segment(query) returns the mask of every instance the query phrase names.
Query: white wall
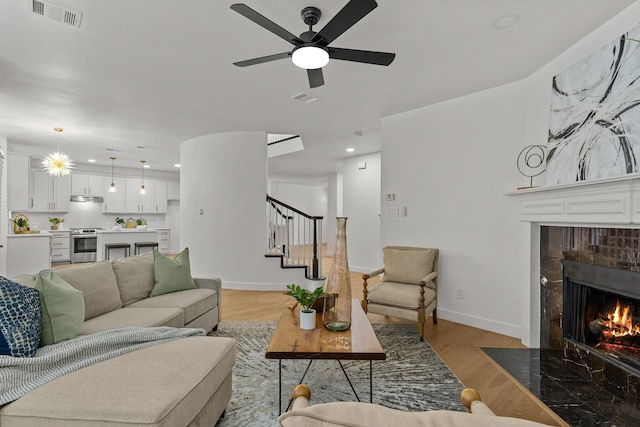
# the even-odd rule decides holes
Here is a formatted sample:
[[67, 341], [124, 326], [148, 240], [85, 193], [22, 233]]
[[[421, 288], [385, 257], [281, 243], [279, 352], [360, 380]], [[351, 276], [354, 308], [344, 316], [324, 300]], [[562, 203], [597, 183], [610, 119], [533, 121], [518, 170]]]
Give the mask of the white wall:
[[275, 198], [304, 212], [313, 216], [326, 216], [327, 210], [327, 189], [326, 185], [309, 185], [296, 183], [271, 181], [271, 190], [270, 195]]
[[[311, 216], [321, 216], [324, 218], [322, 226], [322, 241], [327, 242], [327, 214], [328, 210], [327, 189], [327, 185], [314, 185], [286, 182], [271, 181], [269, 187], [269, 194], [276, 199], [301, 211]], [[298, 241], [294, 234], [293, 239], [294, 242]]]
[[[382, 194], [395, 193], [395, 201], [382, 201], [381, 245], [402, 245], [440, 248], [438, 309], [439, 317], [519, 337], [525, 285], [515, 280], [526, 263], [521, 243], [522, 227], [518, 220], [518, 205], [502, 193], [516, 189], [519, 183], [515, 160], [522, 144], [525, 119], [524, 87], [520, 82], [382, 119]], [[389, 208], [398, 208], [400, 213], [405, 206], [407, 210], [407, 217], [389, 215]], [[456, 298], [459, 289], [463, 292], [463, 299]]]
[[[530, 144], [546, 144], [547, 138], [552, 77], [636, 25], [640, 10], [640, 3], [636, 3], [528, 78], [518, 82], [383, 119], [382, 194], [396, 193], [396, 202], [382, 202], [381, 244], [399, 244], [432, 246], [441, 248], [439, 294], [439, 313], [442, 318], [521, 338], [526, 345], [538, 346], [532, 334], [537, 317], [539, 261], [536, 255], [539, 244], [536, 226], [520, 223], [519, 203], [503, 194], [529, 182], [516, 171], [516, 158], [521, 149]], [[386, 208], [407, 206], [408, 217], [388, 217]], [[534, 184], [543, 185], [544, 177], [534, 178]], [[464, 299], [456, 299], [458, 289], [462, 290]]]
[[285, 290], [286, 284], [295, 283], [308, 287], [312, 286], [304, 277], [302, 269], [281, 269], [278, 258], [265, 258], [267, 229], [265, 210], [265, 196], [267, 187], [266, 164], [266, 132], [232, 132], [201, 136], [187, 141], [181, 145], [180, 218], [181, 244], [189, 247], [192, 273], [195, 277], [221, 277], [224, 288], [233, 288], [267, 290]]
[[183, 245], [181, 245], [180, 220], [180, 201], [174, 200], [170, 200], [167, 204], [167, 212], [165, 218], [165, 227], [171, 228], [171, 233], [170, 252], [173, 254], [179, 253], [183, 249]]
[[[325, 223], [326, 224], [327, 244], [327, 256], [333, 256], [336, 239], [337, 227], [335, 219], [337, 217], [343, 216], [343, 178], [342, 173], [337, 172], [329, 175], [328, 180], [327, 215]], [[323, 273], [327, 275], [328, 271]]]
[[[365, 155], [346, 158], [343, 163], [343, 215], [349, 218], [347, 222], [347, 238], [348, 258], [350, 269], [361, 272], [370, 272], [382, 266], [382, 255], [380, 243], [380, 219], [378, 215], [380, 210], [380, 169], [381, 156], [379, 152]], [[366, 161], [366, 169], [358, 170], [358, 164]]]
[[8, 222], [8, 212], [7, 208], [8, 204], [8, 200], [7, 196], [8, 192], [7, 171], [7, 137], [0, 137], [0, 149], [4, 155], [4, 159], [0, 159], [2, 163], [2, 168], [0, 168], [0, 275], [6, 275], [7, 249], [7, 234], [9, 229]]

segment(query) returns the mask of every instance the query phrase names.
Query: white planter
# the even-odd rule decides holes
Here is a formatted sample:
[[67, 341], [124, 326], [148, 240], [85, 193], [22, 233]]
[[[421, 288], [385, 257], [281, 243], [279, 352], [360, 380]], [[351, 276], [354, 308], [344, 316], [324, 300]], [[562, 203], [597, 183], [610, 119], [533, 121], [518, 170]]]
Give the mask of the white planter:
[[315, 329], [316, 325], [316, 310], [312, 309], [308, 312], [300, 311], [300, 329], [311, 330]]

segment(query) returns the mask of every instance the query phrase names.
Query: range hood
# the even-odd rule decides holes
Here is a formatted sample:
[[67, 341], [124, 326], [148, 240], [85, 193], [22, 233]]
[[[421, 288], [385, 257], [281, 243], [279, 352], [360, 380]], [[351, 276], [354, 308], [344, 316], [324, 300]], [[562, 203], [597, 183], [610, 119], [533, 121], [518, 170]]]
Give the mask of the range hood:
[[101, 196], [89, 196], [74, 195], [70, 196], [70, 201], [73, 202], [79, 202], [98, 203], [103, 203], [103, 197]]

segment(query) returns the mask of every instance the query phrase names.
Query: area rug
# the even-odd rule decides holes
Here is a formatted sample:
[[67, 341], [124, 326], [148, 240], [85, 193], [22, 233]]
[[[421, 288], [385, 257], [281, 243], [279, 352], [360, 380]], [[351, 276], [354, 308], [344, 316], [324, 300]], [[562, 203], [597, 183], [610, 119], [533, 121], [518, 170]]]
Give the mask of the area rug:
[[[426, 341], [419, 341], [417, 327], [409, 324], [373, 324], [374, 330], [387, 355], [386, 361], [373, 361], [373, 402], [391, 408], [409, 411], [422, 411], [440, 409], [464, 411], [459, 395], [464, 386]], [[265, 352], [276, 326], [276, 322], [256, 322], [222, 321], [213, 336], [234, 337], [238, 343], [238, 358], [233, 370], [233, 389], [230, 403], [227, 408], [225, 417], [217, 423], [216, 427], [255, 426], [278, 426], [278, 360], [265, 359]], [[313, 362], [304, 382], [310, 386], [312, 393], [311, 404], [340, 401], [357, 401], [337, 361], [329, 360], [318, 360]], [[342, 361], [343, 365], [362, 401], [369, 401], [369, 361]], [[287, 404], [308, 363], [302, 360], [283, 360], [282, 368], [283, 382], [283, 407]]]

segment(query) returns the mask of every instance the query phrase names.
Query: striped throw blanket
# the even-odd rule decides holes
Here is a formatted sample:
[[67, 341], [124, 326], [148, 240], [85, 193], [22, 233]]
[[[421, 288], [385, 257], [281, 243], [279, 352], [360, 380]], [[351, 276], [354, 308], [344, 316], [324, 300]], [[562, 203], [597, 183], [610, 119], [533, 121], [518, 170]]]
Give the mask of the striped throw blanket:
[[0, 356], [0, 405], [13, 401], [42, 385], [59, 377], [77, 370], [132, 351], [169, 341], [185, 337], [205, 335], [205, 331], [200, 329], [161, 327], [144, 328], [140, 327], [128, 327], [105, 331], [78, 337], [52, 345], [39, 348], [33, 357], [27, 358], [22, 358], [7, 356]]

